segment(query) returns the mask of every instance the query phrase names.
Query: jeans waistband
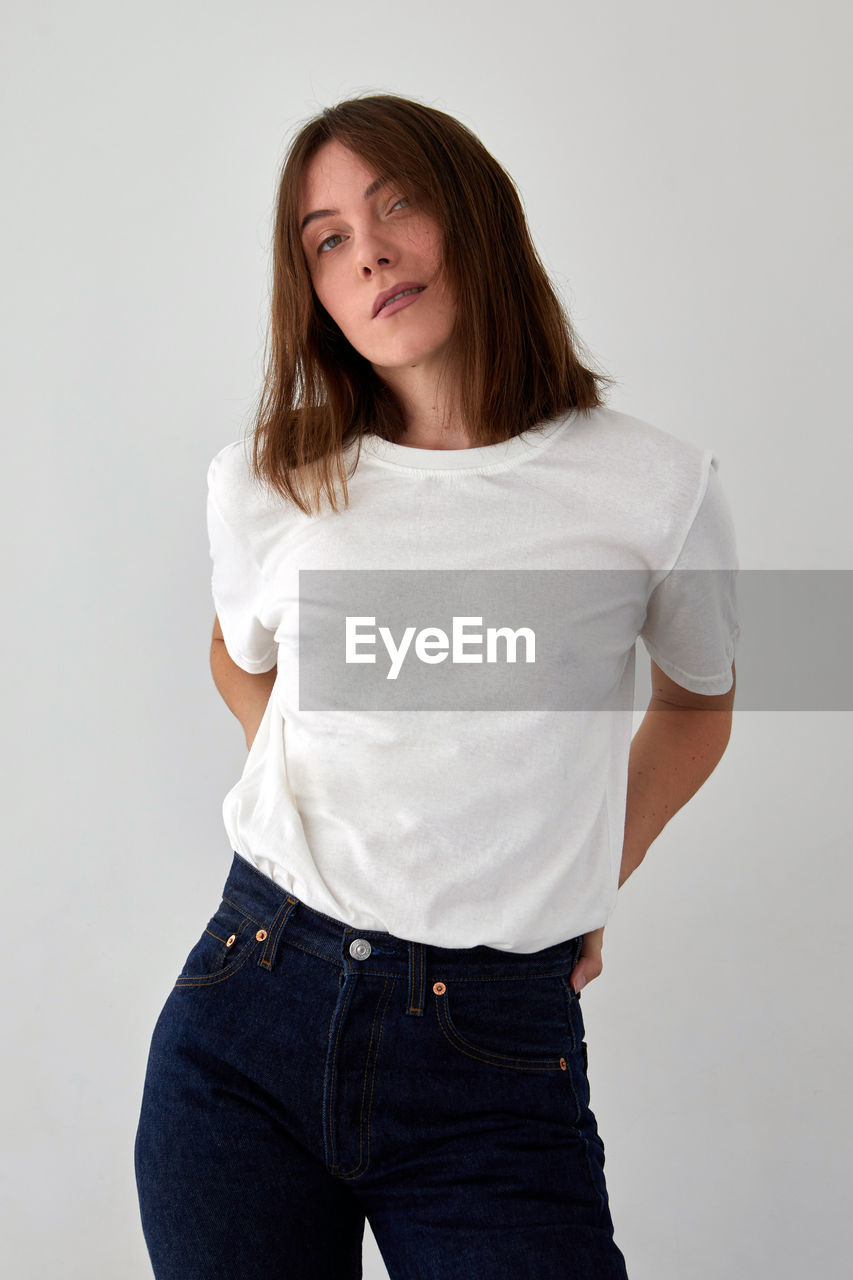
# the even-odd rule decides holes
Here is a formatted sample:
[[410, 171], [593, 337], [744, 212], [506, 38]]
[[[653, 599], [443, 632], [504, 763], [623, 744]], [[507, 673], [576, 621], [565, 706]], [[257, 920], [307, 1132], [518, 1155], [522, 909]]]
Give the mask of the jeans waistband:
[[[223, 894], [254, 917], [275, 923], [273, 950], [277, 950], [282, 937], [341, 967], [346, 972], [382, 973], [408, 976], [410, 989], [417, 1005], [416, 993], [423, 989], [427, 976], [474, 980], [555, 976], [569, 976], [578, 961], [583, 940], [582, 935], [531, 953], [511, 952], [483, 945], [466, 948], [447, 948], [394, 936], [391, 932], [359, 928], [310, 907], [258, 869], [235, 850]], [[273, 960], [268, 943], [266, 962]]]

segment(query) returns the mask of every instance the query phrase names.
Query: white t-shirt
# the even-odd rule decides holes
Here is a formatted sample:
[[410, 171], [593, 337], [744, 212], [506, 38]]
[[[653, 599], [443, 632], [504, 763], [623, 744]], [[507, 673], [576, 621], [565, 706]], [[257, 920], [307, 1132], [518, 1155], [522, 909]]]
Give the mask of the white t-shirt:
[[[442, 947], [488, 946], [512, 952], [533, 952], [606, 924], [615, 906], [622, 852], [637, 636], [669, 677], [694, 692], [717, 695], [730, 689], [737, 634], [736, 546], [731, 513], [717, 477], [717, 456], [630, 415], [602, 407], [586, 413], [571, 412], [501, 444], [458, 450], [413, 449], [367, 435], [349, 489], [350, 507], [309, 515], [252, 480], [248, 441], [236, 441], [218, 452], [209, 466], [207, 511], [214, 601], [227, 650], [237, 665], [254, 674], [279, 666], [271, 697], [240, 778], [223, 799], [223, 819], [231, 847], [302, 902], [343, 922]], [[506, 601], [530, 606], [543, 631], [542, 584], [549, 584], [561, 623], [550, 630], [551, 649], [537, 632], [534, 665], [453, 668], [435, 633], [418, 650], [415, 636], [394, 683], [368, 588], [395, 583], [448, 583], [447, 570], [492, 571]], [[322, 576], [332, 570], [366, 594], [350, 593], [346, 616], [360, 615], [360, 653], [375, 653], [375, 665], [313, 666], [314, 699], [325, 669], [338, 692], [324, 709], [300, 705], [300, 606], [312, 605], [314, 622], [330, 615], [310, 596]], [[448, 710], [447, 690], [458, 688], [465, 699], [478, 679], [503, 680], [494, 702]], [[329, 642], [344, 650], [341, 616], [326, 636], [302, 632], [303, 667]], [[579, 570], [588, 582], [620, 583], [593, 609], [586, 594], [565, 589]], [[507, 693], [544, 668], [546, 679], [513, 705]], [[406, 704], [407, 690], [435, 689], [436, 706]], [[342, 707], [342, 670], [363, 701]], [[376, 673], [400, 701], [377, 706]], [[483, 614], [460, 593], [454, 616]], [[526, 618], [496, 619], [517, 629]], [[565, 571], [549, 578], [530, 570]], [[383, 579], [378, 570], [407, 572]]]

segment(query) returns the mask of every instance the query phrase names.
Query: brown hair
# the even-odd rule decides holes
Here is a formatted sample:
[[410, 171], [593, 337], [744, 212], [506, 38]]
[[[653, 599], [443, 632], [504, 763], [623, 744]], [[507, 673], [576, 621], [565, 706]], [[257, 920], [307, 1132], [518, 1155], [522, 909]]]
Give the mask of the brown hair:
[[299, 226], [300, 183], [307, 163], [324, 143], [335, 138], [383, 177], [393, 177], [438, 222], [444, 243], [440, 269], [457, 301], [457, 319], [449, 344], [449, 365], [466, 373], [458, 382], [459, 411], [474, 446], [501, 442], [573, 409], [588, 410], [603, 404], [600, 385], [614, 380], [581, 364], [578, 340], [532, 242], [514, 182], [471, 131], [452, 116], [413, 100], [391, 95], [353, 97], [323, 111], [303, 125], [291, 143], [280, 173], [273, 239], [273, 285], [264, 381], [253, 423], [252, 472], [308, 515], [320, 509], [324, 491], [336, 512], [335, 479], [348, 505], [344, 448], [370, 431], [394, 443], [405, 430], [405, 417], [397, 396], [346, 338], [316, 296], [305, 257]]

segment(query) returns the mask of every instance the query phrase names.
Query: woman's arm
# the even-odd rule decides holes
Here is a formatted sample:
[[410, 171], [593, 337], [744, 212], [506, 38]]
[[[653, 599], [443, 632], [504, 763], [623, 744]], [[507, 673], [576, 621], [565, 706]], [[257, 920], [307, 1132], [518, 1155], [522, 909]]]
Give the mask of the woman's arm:
[[215, 686], [229, 708], [240, 722], [244, 732], [248, 749], [250, 749], [266, 709], [277, 673], [277, 667], [273, 667], [270, 671], [258, 674], [248, 673], [232, 660], [226, 649], [217, 615], [214, 621], [210, 652], [210, 666]]
[[[648, 849], [672, 816], [695, 794], [717, 765], [730, 739], [736, 680], [734, 662], [732, 687], [726, 694], [711, 696], [695, 694], [674, 683], [652, 660], [652, 696], [643, 720], [632, 740], [629, 756], [627, 800], [619, 888], [641, 863]], [[604, 926], [585, 934], [581, 954], [569, 980], [576, 991], [601, 974]]]
[[711, 774], [724, 753], [730, 739], [736, 682], [734, 665], [732, 688], [723, 695], [708, 696], [692, 693], [673, 681], [652, 661], [652, 697], [643, 720], [632, 741], [629, 758], [625, 825], [619, 888], [641, 863], [649, 847], [669, 820], [696, 792]]

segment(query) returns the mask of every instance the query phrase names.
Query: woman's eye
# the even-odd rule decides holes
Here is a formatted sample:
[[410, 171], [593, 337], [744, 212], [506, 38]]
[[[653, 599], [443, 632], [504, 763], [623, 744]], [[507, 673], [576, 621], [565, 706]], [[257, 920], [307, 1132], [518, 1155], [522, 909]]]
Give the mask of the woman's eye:
[[[328, 237], [318, 245], [318, 251], [319, 253], [332, 251], [324, 249], [324, 246], [328, 245], [330, 241], [343, 238], [336, 233], [333, 235]], [[393, 211], [402, 202], [409, 203], [409, 199], [406, 197], [399, 197], [394, 203], [389, 211]]]

